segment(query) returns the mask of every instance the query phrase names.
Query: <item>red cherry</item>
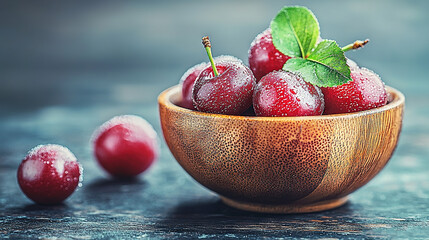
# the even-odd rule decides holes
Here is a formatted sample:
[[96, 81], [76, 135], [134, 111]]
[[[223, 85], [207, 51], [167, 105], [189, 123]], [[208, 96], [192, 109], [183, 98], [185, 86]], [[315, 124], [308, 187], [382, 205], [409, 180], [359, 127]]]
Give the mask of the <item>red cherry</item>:
[[249, 51], [248, 58], [250, 68], [254, 74], [254, 75], [258, 82], [262, 77], [271, 72], [275, 70], [281, 70], [286, 61], [291, 58], [277, 50], [273, 44], [271, 32], [270, 27], [256, 37], [251, 44]]
[[182, 100], [180, 105], [185, 108], [187, 108], [193, 110], [195, 109], [193, 105], [192, 98], [192, 89], [194, 85], [196, 79], [200, 73], [202, 69], [204, 69], [207, 65], [207, 63], [201, 63], [199, 64], [194, 66], [187, 70], [182, 77], [181, 76], [180, 82], [182, 85]]
[[256, 85], [253, 97], [253, 104], [255, 112], [257, 116], [301, 116], [320, 115], [323, 113], [324, 105], [323, 95], [319, 88], [306, 82], [299, 76], [289, 72], [283, 71], [273, 71], [262, 78]]
[[63, 146], [52, 144], [40, 145], [30, 150], [28, 154], [19, 166], [17, 175], [19, 185], [26, 196], [35, 202], [41, 204], [56, 204], [61, 202], [71, 195], [79, 184], [82, 179], [82, 170], [76, 158], [70, 150]]
[[238, 115], [242, 113], [250, 107], [252, 103], [252, 94], [256, 81], [250, 69], [241, 62], [231, 57], [224, 57], [215, 62], [219, 76], [214, 76], [212, 65], [202, 70], [195, 83], [193, 91], [193, 103], [197, 110], [204, 112], [233, 115]]
[[325, 110], [324, 114], [330, 114], [354, 112], [362, 111], [382, 106], [387, 103], [387, 93], [384, 84], [378, 75], [368, 69], [356, 67], [351, 67], [351, 76], [353, 80], [345, 84], [338, 86], [321, 88], [325, 99]]
[[[179, 105], [185, 108], [192, 109], [190, 110], [195, 110], [195, 107], [193, 106], [192, 95], [192, 90], [196, 79], [200, 73], [204, 68], [208, 66], [208, 63], [203, 62], [188, 69], [183, 75], [180, 80], [180, 82], [182, 85], [182, 100], [180, 104]], [[224, 61], [236, 61], [240, 62], [242, 61], [232, 56], [224, 55], [223, 56], [219, 56], [215, 58], [214, 59], [215, 62]]]
[[159, 146], [156, 132], [147, 121], [140, 117], [132, 115], [117, 116], [106, 122], [95, 131], [93, 136], [94, 150], [95, 156], [101, 166], [110, 174], [117, 177], [130, 177], [135, 176], [143, 172], [151, 166], [158, 156], [159, 152]]

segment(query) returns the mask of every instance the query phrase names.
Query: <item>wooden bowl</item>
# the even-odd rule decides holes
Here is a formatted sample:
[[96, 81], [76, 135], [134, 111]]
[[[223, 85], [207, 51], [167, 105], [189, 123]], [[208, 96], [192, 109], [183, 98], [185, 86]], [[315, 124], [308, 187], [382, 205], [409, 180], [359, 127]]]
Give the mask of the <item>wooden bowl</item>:
[[388, 162], [396, 146], [401, 129], [404, 104], [404, 96], [398, 91], [392, 88], [387, 88], [393, 100], [385, 106], [370, 110], [355, 113], [302, 117], [253, 117], [212, 114], [188, 110], [177, 105], [181, 100], [180, 86], [176, 86], [163, 91], [158, 98], [161, 124], [165, 140], [172, 153], [181, 166], [197, 181], [209, 189], [219, 194], [225, 204], [244, 210], [271, 213], [296, 213], [322, 211], [340, 206], [347, 201], [347, 195], [361, 187], [373, 178]]

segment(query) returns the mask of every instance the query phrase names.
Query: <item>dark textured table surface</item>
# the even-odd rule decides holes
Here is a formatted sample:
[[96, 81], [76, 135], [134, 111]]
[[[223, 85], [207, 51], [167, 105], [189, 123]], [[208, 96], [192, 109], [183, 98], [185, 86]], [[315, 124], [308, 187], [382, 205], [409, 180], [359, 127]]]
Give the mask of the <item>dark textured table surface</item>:
[[[337, 209], [318, 213], [296, 215], [274, 215], [250, 213], [233, 209], [223, 204], [218, 197], [195, 182], [176, 162], [163, 141], [161, 156], [155, 165], [143, 175], [133, 180], [121, 181], [109, 178], [95, 163], [89, 141], [94, 129], [109, 118], [121, 114], [137, 114], [147, 119], [156, 129], [162, 141], [156, 97], [163, 89], [176, 84], [183, 73], [188, 67], [205, 60], [205, 53], [200, 43], [200, 36], [207, 34], [211, 35], [214, 55], [232, 54], [246, 61], [249, 44], [257, 34], [267, 27], [270, 20], [285, 3], [281, 1], [260, 2], [259, 1], [200, 1], [112, 2], [108, 1], [47, 3], [4, 1], [0, 2], [0, 238], [58, 239], [159, 238], [181, 239], [186, 238], [252, 239], [261, 238], [359, 239], [398, 238], [429, 239], [429, 102], [427, 72], [429, 8], [428, 1], [311, 1], [294, 1], [290, 4], [308, 5], [319, 19], [323, 38], [336, 39], [341, 46], [358, 39], [371, 38], [371, 43], [360, 51], [348, 53], [349, 57], [380, 74], [386, 83], [402, 91], [406, 97], [406, 108], [403, 129], [397, 149], [387, 167], [368, 184], [350, 196], [349, 203]], [[69, 147], [84, 167], [84, 184], [61, 205], [47, 207], [34, 204], [21, 193], [16, 180], [17, 167], [28, 150], [37, 145], [46, 143], [57, 143]]]

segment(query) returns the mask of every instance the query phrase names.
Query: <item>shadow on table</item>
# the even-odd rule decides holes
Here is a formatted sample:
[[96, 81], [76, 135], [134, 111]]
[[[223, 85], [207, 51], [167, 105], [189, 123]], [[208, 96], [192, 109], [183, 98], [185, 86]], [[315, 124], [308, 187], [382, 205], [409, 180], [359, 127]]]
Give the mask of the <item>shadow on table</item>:
[[300, 237], [323, 238], [342, 238], [346, 236], [354, 238], [361, 238], [370, 239], [374, 236], [364, 234], [369, 229], [360, 223], [362, 222], [353, 218], [357, 215], [349, 202], [341, 207], [328, 211], [315, 213], [301, 214], [268, 214], [248, 212], [235, 209], [224, 204], [221, 200], [215, 197], [200, 200], [185, 202], [179, 204], [166, 214], [166, 217], [155, 225], [158, 231], [194, 234], [194, 237], [207, 236], [225, 236], [243, 238], [250, 236], [279, 237], [290, 236], [300, 238]]
[[89, 191], [93, 192], [109, 190], [116, 190], [126, 185], [131, 186], [136, 186], [142, 187], [146, 184], [145, 181], [139, 178], [135, 177], [136, 178], [124, 178], [120, 179], [110, 178], [100, 178], [95, 180], [86, 186], [84, 187]]
[[302, 214], [270, 214], [251, 212], [240, 210], [229, 206], [225, 204], [217, 197], [208, 197], [206, 198], [183, 202], [176, 206], [170, 213], [170, 217], [182, 217], [182, 215], [200, 215], [211, 216], [240, 217], [258, 217], [256, 218], [265, 217], [302, 217], [307, 216], [344, 215], [352, 215], [353, 211], [351, 207], [349, 202], [342, 206], [338, 208], [328, 211], [312, 213]]
[[9, 208], [8, 210], [16, 212], [26, 212], [24, 213], [33, 212], [37, 212], [42, 211], [47, 212], [45, 211], [58, 212], [63, 212], [69, 208], [69, 206], [65, 203], [63, 202], [58, 204], [52, 205], [42, 205], [34, 203], [25, 205], [21, 207], [19, 207]]
[[101, 178], [93, 181], [85, 186], [82, 190], [84, 196], [85, 202], [92, 203], [107, 205], [111, 204], [112, 205], [122, 206], [126, 201], [140, 201], [141, 195], [145, 190], [147, 186], [146, 181], [140, 178], [120, 179], [111, 179]]

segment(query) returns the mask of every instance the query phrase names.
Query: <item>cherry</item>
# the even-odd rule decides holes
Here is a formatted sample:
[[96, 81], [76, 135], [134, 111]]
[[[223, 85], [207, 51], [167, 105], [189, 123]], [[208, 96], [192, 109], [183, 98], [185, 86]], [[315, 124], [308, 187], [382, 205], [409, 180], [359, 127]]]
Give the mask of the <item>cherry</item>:
[[80, 181], [82, 181], [82, 170], [76, 158], [70, 150], [63, 146], [52, 144], [40, 145], [30, 150], [28, 154], [23, 160], [19, 166], [17, 176], [19, 185], [26, 196], [35, 202], [41, 204], [57, 204], [63, 201], [74, 192]]
[[110, 174], [116, 177], [133, 177], [143, 172], [151, 166], [158, 156], [159, 152], [159, 148], [157, 135], [155, 131], [147, 121], [140, 117], [132, 115], [122, 115], [113, 118], [103, 124], [94, 132], [93, 136], [94, 154], [100, 165]]
[[249, 50], [248, 59], [250, 68], [258, 81], [265, 75], [275, 70], [281, 70], [286, 61], [291, 58], [277, 50], [273, 44], [271, 32], [270, 27], [263, 32], [258, 35], [252, 42]]
[[182, 85], [182, 100], [180, 105], [185, 108], [187, 108], [193, 110], [195, 109], [193, 105], [192, 98], [192, 89], [194, 85], [196, 79], [200, 73], [202, 69], [204, 69], [207, 65], [208, 64], [203, 62], [199, 64], [192, 67], [185, 72], [181, 78], [180, 82]]
[[251, 70], [240, 61], [233, 57], [222, 57], [215, 62], [211, 56], [210, 43], [207, 37], [203, 38], [203, 43], [205, 47], [211, 63], [211, 65], [202, 70], [195, 82], [193, 90], [193, 103], [197, 110], [204, 112], [233, 115], [239, 115], [248, 109], [252, 104], [252, 95], [256, 80]]
[[345, 84], [334, 87], [327, 87], [321, 88], [325, 98], [325, 110], [324, 114], [330, 114], [354, 112], [362, 111], [382, 106], [387, 103], [387, 93], [383, 83], [378, 75], [367, 69], [361, 68], [357, 67], [351, 67], [351, 77], [353, 80]]
[[290, 72], [282, 71], [274, 71], [264, 76], [257, 84], [253, 96], [253, 104], [255, 112], [257, 116], [302, 116], [319, 115], [323, 114], [324, 104], [323, 94], [319, 88], [306, 82], [299, 76]]
[[[180, 104], [179, 105], [185, 108], [192, 109], [190, 110], [195, 110], [195, 107], [193, 106], [192, 95], [192, 90], [196, 79], [200, 73], [204, 68], [208, 66], [208, 63], [203, 62], [203, 63], [198, 64], [188, 69], [183, 75], [180, 80], [180, 82], [182, 85], [182, 100]], [[216, 62], [221, 61], [237, 61], [241, 62], [240, 60], [232, 56], [224, 55], [214, 58], [215, 63]]]

